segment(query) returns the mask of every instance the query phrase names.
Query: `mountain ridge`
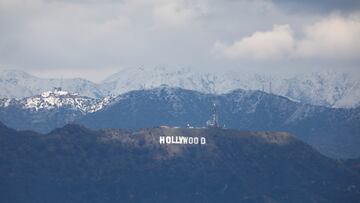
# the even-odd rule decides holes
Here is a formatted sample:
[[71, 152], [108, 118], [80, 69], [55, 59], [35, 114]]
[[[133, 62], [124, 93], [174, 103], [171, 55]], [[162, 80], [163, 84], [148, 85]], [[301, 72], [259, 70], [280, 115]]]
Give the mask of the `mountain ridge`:
[[0, 99], [0, 107], [19, 106], [24, 109], [30, 109], [36, 111], [43, 110], [41, 109], [50, 110], [56, 108], [68, 107], [69, 108], [76, 109], [85, 114], [95, 112], [101, 109], [112, 102], [113, 102], [113, 98], [109, 97], [105, 97], [100, 99], [96, 99], [84, 96], [80, 96], [78, 93], [70, 93], [66, 91], [61, 90], [61, 88], [56, 88], [52, 91], [47, 91], [40, 94], [25, 98], [21, 99]]
[[47, 79], [37, 77], [20, 70], [2, 70], [0, 73], [0, 98], [20, 98], [29, 97], [40, 94], [46, 91], [51, 91], [55, 88], [61, 88], [64, 90], [75, 93], [79, 93], [83, 96], [86, 96], [95, 98], [102, 97], [104, 94], [97, 84], [87, 80], [81, 78], [65, 79], [57, 79], [53, 78]]
[[100, 110], [114, 101], [114, 98], [110, 97], [105, 97], [101, 99], [97, 99], [79, 95], [77, 94], [67, 92], [60, 89], [56, 89], [53, 91], [47, 91], [37, 95], [20, 99], [0, 99], [0, 121], [1, 121], [14, 128], [21, 130], [36, 130], [40, 132], [47, 132], [53, 129], [74, 121], [78, 118], [87, 114]]
[[[25, 131], [7, 134], [0, 134], [0, 144], [5, 147], [0, 148], [0, 197], [2, 201], [9, 202], [64, 202], [90, 203], [95, 202], [190, 202], [294, 202], [356, 202], [360, 197], [360, 176], [343, 164], [323, 156], [308, 145], [289, 134], [270, 132], [250, 132], [219, 129], [153, 128], [130, 132], [117, 129], [109, 129], [97, 131], [89, 130], [77, 125], [69, 125], [47, 134], [30, 136]], [[159, 136], [173, 136], [206, 137], [207, 145], [159, 145]]]
[[196, 127], [202, 127], [209, 118], [212, 111], [213, 102], [217, 103], [220, 123], [225, 124], [226, 128], [257, 131], [285, 131], [294, 134], [314, 146], [323, 153], [333, 157], [355, 157], [360, 156], [360, 152], [357, 147], [360, 142], [359, 136], [360, 130], [357, 124], [360, 120], [360, 108], [352, 109], [336, 109], [300, 103], [295, 102], [284, 97], [279, 96], [258, 91], [248, 91], [240, 90], [220, 95], [207, 94], [190, 90], [186, 90], [179, 88], [173, 88], [165, 86], [149, 90], [143, 90], [133, 91], [125, 94], [112, 105], [95, 113], [86, 115], [78, 119], [76, 122], [95, 129], [108, 128], [123, 128], [128, 129], [158, 126], [163, 125], [185, 127], [189, 124]]
[[220, 94], [227, 93], [235, 89], [254, 90], [259, 90], [287, 97], [295, 101], [317, 105], [340, 108], [338, 107], [350, 108], [359, 106], [360, 102], [360, 81], [354, 76], [349, 74], [333, 72], [323, 72], [304, 75], [290, 76], [264, 75], [253, 73], [232, 72], [214, 73], [193, 70], [185, 68], [179, 69], [172, 69], [161, 67], [151, 69], [147, 68], [124, 69], [108, 77], [98, 84], [93, 82], [81, 79], [41, 79], [20, 71], [6, 71], [0, 72], [0, 97], [16, 97], [20, 98], [30, 96], [59, 87], [67, 91], [80, 93], [81, 95], [96, 98], [108, 96], [116, 96], [134, 90], [151, 89], [165, 84], [170, 86], [199, 91], [205, 93]]
[[[134, 129], [164, 125], [185, 127], [186, 126], [205, 126], [205, 122], [209, 119], [214, 101], [219, 106], [220, 122], [228, 128], [261, 131], [286, 131], [294, 134], [314, 146], [323, 153], [332, 157], [357, 157], [360, 153], [357, 146], [360, 142], [359, 136], [360, 108], [349, 109], [324, 107], [295, 102], [285, 97], [254, 90], [236, 90], [229, 93], [218, 95], [205, 93], [166, 86], [162, 86], [154, 89], [132, 91], [104, 101], [100, 99], [85, 98], [84, 103], [80, 103], [92, 105], [97, 108], [91, 108], [85, 105], [85, 110], [73, 105], [78, 103], [59, 103], [53, 101], [69, 101], [74, 101], [74, 97], [82, 101], [82, 96], [68, 94], [55, 96], [56, 100], [50, 99], [53, 104], [44, 103], [48, 97], [39, 99], [36, 97], [22, 101], [36, 101], [34, 105], [25, 105], [19, 101], [0, 100], [0, 120], [13, 128], [21, 130], [33, 130], [46, 133], [57, 127], [76, 122], [95, 129], [108, 128], [119, 128]], [[51, 92], [46, 92], [43, 96], [55, 97]]]

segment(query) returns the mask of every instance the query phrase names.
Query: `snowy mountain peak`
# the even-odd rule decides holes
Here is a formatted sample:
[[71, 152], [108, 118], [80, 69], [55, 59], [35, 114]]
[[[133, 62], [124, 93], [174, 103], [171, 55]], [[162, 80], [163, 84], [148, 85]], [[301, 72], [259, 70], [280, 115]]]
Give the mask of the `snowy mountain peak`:
[[[93, 83], [83, 79], [43, 79], [32, 76], [21, 71], [0, 71], [0, 98], [22, 98], [40, 94], [44, 97], [56, 96], [66, 96], [71, 93], [60, 90], [46, 91], [55, 87], [60, 87], [70, 92], [77, 92], [81, 95], [96, 98], [101, 98], [112, 95], [116, 96], [134, 90], [152, 89], [164, 85], [207, 93], [223, 94], [237, 89], [250, 90], [258, 90], [286, 97], [293, 100], [316, 105], [331, 107], [351, 108], [360, 106], [360, 82], [359, 78], [351, 74], [329, 71], [314, 73], [289, 76], [261, 74], [237, 71], [226, 71], [222, 73], [214, 73], [186, 68], [175, 69], [163, 67], [151, 68], [139, 67], [141, 68], [130, 68], [124, 69], [110, 76], [99, 84]], [[73, 98], [78, 95], [72, 95]]]
[[96, 112], [96, 111], [100, 110], [114, 101], [114, 97], [110, 97], [110, 96], [99, 99], [96, 99], [84, 96], [81, 96], [77, 93], [70, 93], [59, 88], [56, 88], [52, 91], [46, 91], [38, 95], [28, 97], [21, 99], [11, 99], [5, 98], [0, 100], [0, 107], [19, 106], [24, 109], [35, 110], [33, 111], [48, 110], [64, 108], [71, 109], [82, 112], [84, 114]]
[[[55, 87], [60, 87], [70, 92], [77, 92], [82, 95], [94, 98], [101, 98], [106, 94], [102, 90], [99, 85], [87, 80], [83, 79], [76, 78], [72, 79], [51, 79], [39, 78], [31, 75], [19, 70], [0, 70], [0, 98], [23, 98], [41, 94], [46, 91], [51, 90]], [[61, 91], [57, 91], [53, 90], [54, 94], [61, 94]]]
[[287, 97], [292, 100], [310, 104], [331, 107], [339, 107], [352, 108], [360, 105], [360, 84], [359, 79], [350, 74], [331, 71], [305, 74], [300, 74], [291, 76], [269, 75], [236, 71], [232, 71], [214, 74], [216, 73], [195, 71], [188, 68], [176, 69], [172, 69], [161, 67], [151, 69], [147, 68], [124, 69], [106, 79], [102, 83], [102, 87], [115, 95], [121, 94], [129, 91], [143, 89], [150, 89], [158, 87], [165, 84], [172, 87], [176, 87], [208, 93], [223, 94], [237, 89], [252, 90], [260, 90], [265, 92]]
[[0, 78], [13, 78], [17, 79], [24, 78], [28, 78], [35, 77], [23, 71], [19, 70], [14, 70], [10, 69], [12, 70], [4, 70], [0, 71]]
[[40, 94], [42, 98], [43, 97], [58, 96], [76, 96], [80, 95], [78, 93], [74, 93], [70, 94], [69, 92], [61, 90], [63, 89], [61, 88], [54, 88], [54, 90], [52, 91], [46, 91]]

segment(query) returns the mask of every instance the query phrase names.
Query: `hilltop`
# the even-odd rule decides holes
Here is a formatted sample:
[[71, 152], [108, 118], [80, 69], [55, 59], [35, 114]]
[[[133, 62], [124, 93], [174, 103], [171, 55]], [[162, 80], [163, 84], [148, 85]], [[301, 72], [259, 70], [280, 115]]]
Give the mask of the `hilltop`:
[[[250, 132], [234, 130], [214, 129], [152, 128], [131, 132], [118, 129], [110, 129], [95, 131], [76, 125], [68, 125], [63, 128], [56, 129], [48, 134], [38, 134], [27, 131], [14, 131], [0, 125], [0, 146], [0, 195], [2, 202], [88, 202], [285, 202], [357, 202], [360, 198], [360, 176], [341, 163], [325, 157], [303, 142], [286, 133], [270, 132]], [[159, 136], [173, 136], [206, 137], [206, 145], [182, 145], [176, 144], [164, 145], [159, 143]]]

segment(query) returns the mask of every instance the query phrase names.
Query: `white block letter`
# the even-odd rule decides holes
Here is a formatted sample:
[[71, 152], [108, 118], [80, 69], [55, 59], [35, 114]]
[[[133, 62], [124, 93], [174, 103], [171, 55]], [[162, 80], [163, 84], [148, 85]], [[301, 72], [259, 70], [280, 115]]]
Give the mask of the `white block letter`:
[[165, 137], [164, 136], [160, 136], [159, 138], [159, 142], [160, 144], [164, 144], [165, 142]]

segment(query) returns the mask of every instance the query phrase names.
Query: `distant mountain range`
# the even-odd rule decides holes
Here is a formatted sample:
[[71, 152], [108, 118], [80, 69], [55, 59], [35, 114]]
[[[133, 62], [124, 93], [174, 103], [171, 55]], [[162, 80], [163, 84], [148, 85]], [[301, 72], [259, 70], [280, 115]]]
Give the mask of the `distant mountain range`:
[[92, 129], [113, 128], [137, 129], [164, 125], [184, 127], [188, 125], [203, 127], [210, 116], [212, 108], [214, 102], [218, 104], [220, 121], [227, 128], [257, 131], [286, 131], [292, 133], [313, 146], [321, 152], [332, 157], [351, 157], [355, 158], [360, 156], [360, 124], [360, 108], [346, 109], [316, 106], [295, 102], [287, 98], [259, 91], [252, 91], [238, 90], [225, 94], [208, 94], [200, 92], [165, 86], [161, 86], [153, 89], [132, 91], [121, 95], [115, 98], [93, 99], [63, 92], [47, 92], [41, 95], [20, 100], [1, 100], [0, 105], [0, 121], [13, 128], [21, 130], [35, 130], [41, 132], [48, 132], [56, 127], [60, 127], [68, 123], [80, 123]]
[[30, 129], [42, 132], [49, 132], [55, 128], [72, 122], [84, 115], [95, 112], [114, 102], [114, 98], [106, 97], [98, 99], [87, 97], [72, 93], [67, 92], [56, 88], [54, 91], [47, 91], [42, 93], [42, 94], [20, 99], [0, 99], [0, 120], [10, 126], [12, 126], [17, 129]]
[[238, 89], [251, 90], [258, 90], [290, 98], [290, 99], [304, 103], [329, 107], [343, 107], [348, 108], [360, 106], [360, 79], [350, 74], [345, 74], [333, 72], [324, 72], [305, 75], [299, 75], [292, 77], [283, 77], [267, 75], [251, 74], [239, 72], [226, 72], [219, 74], [210, 73], [195, 71], [188, 69], [150, 68], [138, 68], [136, 69], [125, 69], [109, 77], [99, 84], [94, 83], [80, 78], [74, 79], [43, 79], [32, 76], [22, 71], [10, 70], [0, 71], [0, 98], [22, 98], [41, 94], [42, 92], [51, 90], [55, 87], [60, 87], [65, 90], [71, 92], [76, 92], [81, 95], [95, 98], [99, 98], [109, 96], [116, 96], [131, 91], [136, 90], [151, 89], [164, 84], [169, 86], [198, 91], [205, 93], [222, 94]]
[[[69, 125], [46, 134], [39, 134], [29, 131], [16, 131], [8, 128], [0, 123], [0, 202], [26, 202], [30, 203], [45, 202], [59, 203], [132, 202], [210, 202], [277, 202], [281, 203], [326, 202], [339, 202], [356, 203], [360, 198], [360, 175], [340, 162], [325, 157], [303, 142], [286, 133], [249, 132], [233, 130], [209, 129], [155, 128], [132, 132], [116, 129], [93, 131], [77, 125]], [[181, 145], [177, 144], [159, 145], [159, 136], [169, 136], [206, 137], [206, 145]]]
[[55, 88], [61, 88], [66, 91], [74, 93], [78, 93], [83, 96], [98, 98], [103, 97], [104, 93], [100, 89], [97, 84], [90, 81], [78, 78], [72, 79], [45, 79], [36, 77], [29, 74], [25, 72], [17, 70], [4, 70], [0, 72], [0, 98], [21, 98], [33, 96], [38, 95], [42, 93], [47, 91], [51, 91]]

